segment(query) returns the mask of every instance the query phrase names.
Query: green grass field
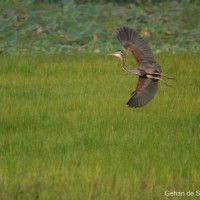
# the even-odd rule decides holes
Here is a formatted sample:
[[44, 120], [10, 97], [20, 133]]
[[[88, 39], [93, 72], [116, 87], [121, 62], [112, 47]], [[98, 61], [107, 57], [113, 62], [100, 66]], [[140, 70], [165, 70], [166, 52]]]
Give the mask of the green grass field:
[[[163, 73], [170, 76], [175, 76], [177, 80], [171, 81], [175, 88], [170, 88], [160, 83], [158, 92], [153, 100], [145, 107], [138, 109], [130, 109], [125, 105], [137, 83], [137, 76], [130, 76], [120, 69], [119, 59], [102, 55], [83, 55], [16, 56], [0, 55], [0, 107], [1, 111], [0, 118], [0, 200], [28, 199], [53, 200], [59, 199], [80, 200], [119, 200], [182, 199], [199, 199], [199, 196], [189, 197], [165, 196], [165, 191], [200, 191], [200, 108], [200, 58], [198, 54], [181, 54], [171, 55], [161, 54], [157, 56], [157, 60], [163, 68]], [[134, 67], [133, 59], [128, 57], [128, 65]]]

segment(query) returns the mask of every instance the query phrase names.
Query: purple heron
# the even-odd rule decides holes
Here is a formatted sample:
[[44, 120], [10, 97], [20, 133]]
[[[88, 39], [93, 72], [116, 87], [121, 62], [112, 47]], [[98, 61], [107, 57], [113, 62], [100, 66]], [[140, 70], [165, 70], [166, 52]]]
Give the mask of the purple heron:
[[115, 35], [116, 37], [122, 44], [126, 49], [130, 50], [136, 61], [138, 65], [138, 68], [134, 69], [130, 69], [126, 67], [126, 61], [124, 52], [121, 50], [117, 51], [108, 55], [113, 55], [120, 58], [121, 62], [121, 66], [127, 73], [131, 74], [135, 74], [139, 76], [139, 79], [135, 90], [131, 95], [131, 97], [127, 103], [128, 107], [135, 107], [135, 108], [144, 106], [145, 105], [151, 101], [156, 93], [158, 88], [158, 84], [159, 80], [162, 80], [161, 77], [165, 77], [170, 79], [174, 79], [173, 78], [167, 77], [162, 74], [161, 67], [160, 65], [156, 63], [153, 53], [149, 46], [147, 44], [139, 34], [139, 33], [127, 27], [121, 27], [115, 31]]

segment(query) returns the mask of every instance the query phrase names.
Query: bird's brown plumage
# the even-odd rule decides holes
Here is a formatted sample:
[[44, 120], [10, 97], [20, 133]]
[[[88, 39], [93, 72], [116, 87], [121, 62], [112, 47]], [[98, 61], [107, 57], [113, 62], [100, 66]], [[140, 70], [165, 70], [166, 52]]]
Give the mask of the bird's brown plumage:
[[143, 77], [139, 77], [139, 79], [138, 83], [134, 92], [133, 92], [131, 97], [127, 103], [130, 107], [140, 107], [146, 105], [154, 96], [157, 90], [158, 86], [158, 80], [154, 80]]
[[150, 48], [148, 45], [138, 33], [127, 27], [122, 27], [118, 29], [117, 29], [115, 33], [117, 38], [123, 45], [126, 49], [129, 49], [135, 58], [139, 66], [139, 63], [144, 60], [150, 62], [155, 63], [155, 61], [152, 50]]
[[148, 78], [146, 75], [149, 71], [149, 74], [153, 75], [155, 73], [161, 72], [160, 66], [156, 63], [152, 50], [150, 48], [140, 35], [135, 31], [127, 27], [121, 27], [115, 31], [116, 38], [121, 42], [126, 49], [130, 50], [132, 54], [135, 58], [138, 64], [138, 70], [142, 71], [141, 75], [139, 77], [138, 83], [135, 90], [132, 94], [131, 98], [130, 99], [127, 103], [130, 107], [140, 107], [145, 105], [150, 101], [152, 100], [157, 90], [158, 86], [158, 80]]

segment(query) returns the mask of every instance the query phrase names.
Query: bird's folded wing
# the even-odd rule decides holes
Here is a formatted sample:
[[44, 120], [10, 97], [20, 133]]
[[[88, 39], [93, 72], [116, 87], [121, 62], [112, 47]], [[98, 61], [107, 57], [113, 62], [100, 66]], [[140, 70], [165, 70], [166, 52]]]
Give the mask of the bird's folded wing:
[[131, 107], [140, 107], [145, 105], [150, 101], [152, 100], [157, 90], [158, 86], [158, 81], [156, 80], [149, 79], [141, 77], [139, 77], [139, 80], [136, 89], [132, 94], [132, 96], [128, 102], [127, 103], [128, 106]]
[[115, 31], [115, 35], [118, 40], [122, 43], [124, 47], [130, 50], [135, 58], [138, 64], [143, 60], [151, 62], [155, 62], [155, 61], [152, 50], [150, 48], [140, 35], [135, 31], [127, 27], [121, 27]]

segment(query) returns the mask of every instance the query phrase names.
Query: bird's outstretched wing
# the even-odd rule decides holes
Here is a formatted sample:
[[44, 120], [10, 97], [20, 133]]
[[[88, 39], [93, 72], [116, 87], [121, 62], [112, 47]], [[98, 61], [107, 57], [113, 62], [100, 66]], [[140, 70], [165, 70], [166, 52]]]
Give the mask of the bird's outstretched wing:
[[135, 31], [130, 28], [126, 27], [121, 27], [115, 31], [115, 35], [118, 40], [122, 43], [124, 47], [130, 50], [135, 58], [138, 64], [143, 60], [151, 62], [155, 62], [155, 61], [152, 50], [150, 48], [140, 35]]
[[139, 80], [136, 89], [132, 94], [132, 96], [128, 102], [127, 103], [128, 106], [131, 107], [140, 107], [145, 105], [150, 101], [152, 100], [157, 90], [158, 86], [158, 81], [142, 77], [139, 77]]

